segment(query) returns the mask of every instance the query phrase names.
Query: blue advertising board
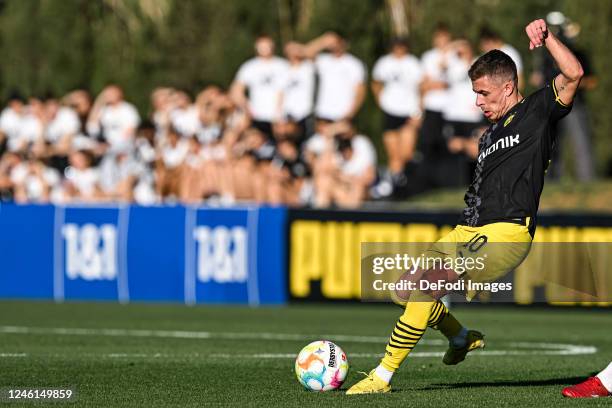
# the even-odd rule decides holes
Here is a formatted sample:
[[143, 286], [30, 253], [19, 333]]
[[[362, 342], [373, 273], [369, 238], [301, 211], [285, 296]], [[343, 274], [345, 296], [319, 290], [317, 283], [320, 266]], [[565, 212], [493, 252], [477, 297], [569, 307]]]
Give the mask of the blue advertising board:
[[0, 273], [0, 298], [34, 298], [64, 300], [159, 301], [195, 303], [284, 304], [287, 298], [286, 267], [286, 209], [278, 207], [238, 207], [229, 209], [181, 206], [145, 207], [126, 205], [88, 206], [15, 205], [7, 204], [0, 209], [0, 249], [3, 261]]

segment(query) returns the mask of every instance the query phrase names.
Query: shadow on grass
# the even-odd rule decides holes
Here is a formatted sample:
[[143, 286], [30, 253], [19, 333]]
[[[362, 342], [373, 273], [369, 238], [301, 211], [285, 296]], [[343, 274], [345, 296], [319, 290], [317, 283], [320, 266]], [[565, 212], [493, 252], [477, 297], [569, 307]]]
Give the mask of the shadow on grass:
[[577, 377], [569, 377], [538, 380], [519, 380], [507, 381], [473, 382], [443, 383], [436, 383], [424, 387], [412, 389], [418, 391], [446, 389], [471, 388], [488, 387], [519, 387], [542, 386], [552, 385], [565, 386], [577, 384], [583, 381], [589, 376], [593, 376], [597, 373], [593, 371], [590, 375]]

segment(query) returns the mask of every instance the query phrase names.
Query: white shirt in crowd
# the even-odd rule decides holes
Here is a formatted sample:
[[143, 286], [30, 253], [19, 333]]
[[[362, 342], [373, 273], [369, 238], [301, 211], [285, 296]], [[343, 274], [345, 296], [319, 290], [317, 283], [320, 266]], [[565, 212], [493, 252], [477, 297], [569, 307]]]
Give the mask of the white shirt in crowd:
[[164, 145], [161, 149], [161, 154], [164, 165], [168, 168], [175, 168], [181, 165], [184, 161], [189, 151], [189, 144], [188, 140], [184, 139], [180, 139], [174, 147], [168, 143]]
[[300, 121], [312, 113], [314, 98], [314, 93], [315, 77], [314, 66], [311, 61], [304, 61], [296, 65], [290, 65], [287, 71], [287, 74], [283, 97], [283, 111], [284, 115], [296, 121]]
[[159, 202], [159, 198], [155, 191], [155, 178], [153, 172], [149, 170], [145, 169], [139, 176], [138, 182], [136, 184], [133, 191], [134, 200], [141, 205], [151, 205]]
[[100, 174], [98, 169], [93, 167], [82, 169], [77, 169], [73, 167], [68, 167], [65, 172], [65, 179], [70, 182], [79, 193], [81, 196], [88, 197], [92, 197], [100, 183]]
[[199, 111], [197, 105], [191, 105], [185, 108], [179, 108], [175, 109], [170, 112], [170, 121], [172, 126], [183, 136], [192, 136], [196, 134], [200, 126]]
[[517, 73], [522, 73], [523, 69], [522, 59], [519, 52], [512, 46], [508, 44], [504, 44], [499, 50], [507, 54], [513, 60], [515, 64], [517, 69]]
[[[425, 52], [422, 56], [421, 60], [423, 76], [429, 78], [430, 80], [446, 82], [447, 81], [446, 72], [442, 66], [445, 60], [445, 56], [443, 52], [435, 48]], [[446, 89], [429, 90], [423, 97], [423, 105], [425, 109], [437, 112], [441, 112], [444, 108], [448, 96]]]
[[280, 119], [281, 111], [280, 100], [288, 68], [287, 61], [279, 57], [274, 57], [267, 59], [259, 57], [255, 57], [242, 64], [237, 73], [236, 80], [246, 86], [248, 91], [249, 110], [254, 120], [272, 122]]
[[7, 146], [9, 151], [17, 151], [26, 147], [30, 143], [34, 142], [36, 138], [42, 136], [42, 124], [38, 117], [28, 112], [26, 107], [22, 113], [19, 113], [7, 106], [0, 115], [0, 131], [7, 136]]
[[45, 131], [45, 137], [48, 142], [53, 143], [57, 143], [64, 137], [68, 135], [75, 135], [79, 132], [81, 124], [77, 114], [73, 109], [66, 107], [60, 107], [56, 115], [48, 125]]
[[28, 113], [23, 116], [19, 122], [19, 129], [13, 136], [8, 139], [8, 150], [13, 151], [21, 150], [28, 147], [32, 143], [36, 142], [39, 138], [43, 137], [43, 125], [39, 117], [31, 113]]
[[345, 175], [354, 176], [361, 176], [369, 168], [376, 165], [377, 160], [375, 148], [369, 138], [363, 135], [356, 135], [351, 139], [351, 143], [353, 154], [349, 160], [344, 160], [340, 155], [339, 157], [341, 170]]
[[135, 140], [135, 148], [134, 153], [138, 161], [144, 164], [150, 164], [154, 162], [156, 157], [155, 149], [147, 139], [142, 137], [140, 137]]
[[225, 146], [220, 143], [215, 143], [202, 146], [200, 154], [202, 158], [202, 160], [207, 161], [222, 161], [227, 158], [227, 154]]
[[388, 54], [379, 59], [376, 63], [373, 69], [373, 80], [380, 82], [384, 85], [380, 95], [380, 104], [383, 111], [389, 114], [397, 116], [417, 116], [420, 114], [419, 99], [419, 86], [422, 78], [420, 61], [413, 55], [408, 55], [398, 58], [392, 54]]
[[324, 152], [335, 148], [335, 141], [319, 133], [315, 133], [307, 139], [304, 145], [304, 151], [313, 154], [316, 156], [323, 154]]
[[184, 160], [184, 164], [189, 167], [193, 169], [199, 169], [205, 161], [203, 153], [202, 154], [203, 147], [200, 146], [197, 151], [190, 150], [187, 154]]
[[448, 121], [469, 122], [473, 123], [481, 121], [483, 117], [482, 112], [475, 104], [476, 99], [476, 95], [473, 91], [471, 81], [468, 75], [470, 64], [464, 60], [459, 58], [455, 54], [448, 55], [448, 64], [447, 77], [449, 82], [448, 97], [442, 111], [443, 118]]
[[19, 136], [20, 131], [21, 127], [21, 123], [24, 117], [24, 113], [18, 113], [10, 107], [5, 107], [0, 115], [0, 131], [6, 135], [8, 139], [15, 138]]
[[157, 110], [152, 113], [152, 121], [154, 125], [155, 129], [155, 143], [163, 143], [165, 138], [167, 129], [171, 123], [170, 118], [169, 112], [165, 111]]
[[99, 165], [100, 181], [100, 186], [103, 191], [107, 193], [111, 193], [115, 191], [120, 183], [131, 177], [138, 177], [144, 170], [144, 166], [136, 160], [130, 155], [125, 157], [119, 158], [114, 154], [106, 154]]
[[363, 63], [353, 55], [346, 53], [338, 57], [327, 53], [317, 55], [315, 63], [319, 77], [318, 93], [315, 110], [317, 116], [323, 118], [333, 120], [338, 120], [346, 116], [350, 111], [353, 106], [355, 99], [357, 86], [364, 83], [366, 79], [366, 72]]
[[99, 145], [97, 141], [89, 136], [80, 133], [72, 138], [71, 146], [73, 150], [95, 150]]
[[199, 141], [202, 145], [206, 145], [217, 142], [221, 139], [223, 130], [220, 124], [215, 123], [213, 124], [200, 126], [196, 134]]
[[55, 169], [45, 166], [40, 176], [35, 175], [31, 170], [28, 162], [22, 162], [13, 168], [10, 175], [11, 181], [16, 185], [23, 185], [28, 201], [32, 201], [37, 202], [42, 200], [45, 188], [48, 188], [50, 193], [59, 186], [61, 178], [59, 172]]
[[89, 134], [97, 135], [103, 130], [105, 139], [109, 144], [112, 151], [125, 151], [131, 149], [135, 133], [129, 134], [129, 129], [136, 129], [140, 122], [140, 118], [135, 106], [125, 101], [123, 101], [115, 105], [107, 105], [102, 108], [100, 116], [100, 124], [88, 123], [87, 128]]

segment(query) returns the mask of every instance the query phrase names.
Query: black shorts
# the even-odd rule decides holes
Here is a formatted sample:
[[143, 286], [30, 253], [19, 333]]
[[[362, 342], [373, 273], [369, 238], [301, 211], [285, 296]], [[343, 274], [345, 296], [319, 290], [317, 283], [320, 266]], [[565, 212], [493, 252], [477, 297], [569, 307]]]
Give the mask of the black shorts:
[[317, 116], [316, 117], [316, 122], [323, 122], [329, 124], [336, 122], [336, 120], [327, 117]]
[[297, 136], [296, 142], [299, 148], [301, 148], [302, 143], [310, 137], [314, 132], [314, 119], [312, 115], [308, 115], [299, 120], [289, 116], [288, 119], [296, 124], [297, 128], [297, 132], [296, 136]]
[[384, 115], [384, 120], [383, 125], [384, 127], [384, 131], [391, 131], [399, 129], [403, 127], [408, 124], [410, 120], [410, 116], [397, 116], [387, 113], [383, 111]]
[[441, 112], [437, 111], [425, 110], [419, 136], [418, 145], [418, 149], [427, 157], [429, 157], [433, 154], [446, 150], [446, 143], [442, 135], [442, 130], [444, 122]]
[[269, 138], [272, 139], [273, 137], [273, 132], [272, 123], [267, 121], [261, 121], [253, 119], [251, 122], [252, 127], [257, 129], [263, 133]]
[[355, 124], [355, 117], [348, 119], [344, 118], [332, 119], [328, 117], [319, 116], [315, 116], [315, 124], [319, 122], [323, 122], [329, 124], [336, 123], [342, 121], [347, 121], [351, 123], [351, 124]]

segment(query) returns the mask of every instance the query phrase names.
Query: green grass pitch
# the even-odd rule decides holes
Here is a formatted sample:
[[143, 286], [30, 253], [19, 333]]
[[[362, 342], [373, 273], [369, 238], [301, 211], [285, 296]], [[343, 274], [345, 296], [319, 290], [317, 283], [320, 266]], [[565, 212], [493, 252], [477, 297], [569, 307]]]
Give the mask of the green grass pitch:
[[[41, 302], [2, 301], [0, 305], [0, 387], [76, 387], [79, 396], [74, 406], [140, 406], [144, 407], [187, 406], [290, 406], [299, 407], [350, 406], [403, 407], [521, 407], [612, 406], [612, 399], [566, 400], [559, 395], [561, 388], [596, 372], [612, 360], [612, 313], [608, 310], [457, 306], [455, 313], [467, 326], [481, 330], [486, 334], [487, 348], [470, 354], [465, 362], [455, 367], [444, 366], [439, 355], [446, 348], [439, 333], [430, 330], [394, 378], [392, 394], [348, 397], [342, 392], [313, 393], [305, 391], [297, 381], [293, 371], [294, 357], [306, 343], [324, 337], [336, 342], [347, 352], [351, 368], [343, 390], [362, 377], [357, 371], [367, 371], [376, 365], [385, 345], [385, 340], [401, 310], [393, 305], [295, 305], [275, 308], [217, 307], [170, 305], [79, 303], [56, 304]], [[5, 406], [21, 406], [19, 402]]]

